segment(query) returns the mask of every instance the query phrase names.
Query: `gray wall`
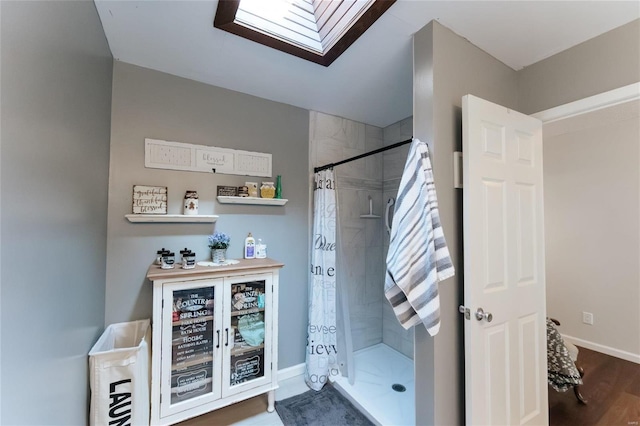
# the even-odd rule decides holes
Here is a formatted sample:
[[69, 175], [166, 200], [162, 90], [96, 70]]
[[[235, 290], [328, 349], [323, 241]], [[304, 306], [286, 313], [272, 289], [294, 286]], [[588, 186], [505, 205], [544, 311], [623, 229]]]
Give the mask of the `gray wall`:
[[[414, 136], [429, 143], [442, 225], [447, 243], [456, 269], [456, 276], [440, 284], [441, 327], [438, 335], [432, 339], [423, 327], [415, 327], [416, 353], [416, 384], [432, 380], [432, 385], [421, 385], [421, 390], [416, 392], [417, 424], [464, 424], [464, 356], [462, 316], [456, 310], [463, 301], [462, 224], [461, 192], [453, 188], [453, 152], [461, 149], [461, 97], [469, 93], [493, 102], [512, 108], [517, 107], [517, 77], [516, 72], [437, 22], [432, 22], [417, 33], [414, 42]], [[423, 402], [427, 393], [433, 393], [434, 408]]]
[[457, 276], [441, 284], [440, 288], [442, 324], [439, 335], [432, 339], [422, 327], [415, 327], [415, 339], [417, 418], [418, 424], [462, 424], [464, 420], [464, 357], [462, 321], [456, 307], [463, 301], [462, 286], [462, 249], [461, 194], [453, 189], [452, 152], [461, 149], [461, 96], [470, 93], [493, 102], [528, 113], [533, 113], [638, 81], [640, 74], [640, 20], [633, 22], [517, 72], [514, 71], [436, 22], [431, 22], [414, 36], [414, 135], [430, 143], [441, 217], [446, 238], [457, 269]]
[[106, 234], [112, 58], [93, 2], [16, 2], [2, 1], [1, 5], [1, 132], [2, 142], [1, 175], [1, 244], [3, 248], [1, 260], [2, 411], [1, 424], [82, 425], [88, 420], [88, 352], [102, 331], [104, 322]]
[[[123, 63], [117, 61], [114, 65], [108, 222], [106, 322], [111, 323], [152, 317], [152, 287], [145, 277], [157, 249], [165, 247], [177, 252], [186, 246], [197, 253], [197, 260], [209, 259], [207, 237], [214, 229], [231, 235], [231, 245], [227, 254], [230, 258], [241, 258], [244, 240], [248, 232], [267, 243], [269, 256], [284, 263], [280, 278], [280, 318], [279, 367], [283, 368], [304, 362], [307, 311], [309, 203], [308, 170], [309, 113], [305, 110]], [[144, 138], [149, 138], [269, 153], [273, 155], [273, 173], [282, 175], [283, 197], [289, 200], [284, 207], [219, 204], [215, 199], [217, 185], [240, 185], [247, 181], [260, 181], [273, 179], [144, 168]], [[133, 224], [125, 220], [125, 214], [131, 213], [132, 187], [137, 184], [169, 187], [168, 213], [181, 213], [182, 200], [187, 188], [199, 192], [199, 213], [221, 215], [215, 225], [208, 224]]]
[[530, 114], [634, 83], [640, 81], [640, 19], [638, 19], [525, 68], [518, 72], [519, 84], [519, 111]]
[[[639, 173], [640, 145], [640, 101], [634, 101], [547, 124], [544, 128], [545, 234], [548, 315], [561, 321], [561, 333], [614, 350], [635, 355], [635, 360], [640, 360], [640, 284], [638, 261], [640, 257], [640, 177]], [[594, 325], [587, 325], [582, 323], [582, 311], [594, 313]]]
[[[382, 342], [382, 321], [383, 305], [387, 303], [383, 293], [384, 280], [383, 273], [384, 258], [382, 233], [383, 221], [379, 219], [364, 219], [359, 216], [369, 213], [369, 205], [368, 196], [372, 196], [374, 214], [382, 215], [382, 155], [368, 157], [338, 166], [334, 169], [338, 188], [337, 193], [339, 209], [339, 240], [341, 244], [341, 264], [345, 273], [340, 275], [348, 291], [352, 338], [354, 351]], [[311, 168], [335, 162], [382, 147], [383, 143], [383, 133], [381, 128], [330, 115], [312, 111], [310, 117], [310, 136]]]
[[[629, 174], [637, 173], [638, 159], [632, 150], [638, 151], [638, 133], [632, 134], [633, 143], [620, 147], [623, 142], [614, 137], [622, 134], [629, 122], [611, 122], [611, 113], [603, 112], [595, 115], [590, 114], [561, 123], [545, 125], [545, 214], [549, 219], [547, 223], [547, 297], [549, 314], [562, 317], [562, 332], [598, 345], [635, 354], [639, 353], [637, 320], [627, 327], [618, 327], [612, 324], [621, 324], [619, 315], [625, 310], [613, 308], [610, 302], [614, 300], [634, 301], [637, 307], [638, 299], [629, 288], [629, 280], [634, 280], [636, 293], [638, 285], [637, 270], [614, 279], [608, 273], [615, 274], [621, 270], [609, 266], [607, 262], [594, 262], [587, 252], [591, 245], [586, 242], [572, 246], [577, 231], [573, 226], [580, 224], [583, 232], [590, 227], [586, 217], [603, 214], [602, 210], [591, 208], [586, 211], [579, 195], [590, 190], [583, 188], [589, 173], [585, 168], [588, 160], [604, 177], [597, 182], [603, 187], [599, 200], [602, 207], [617, 205], [615, 215], [631, 214], [611, 222], [614, 232], [609, 243], [620, 255], [613, 262], [630, 255], [632, 264], [637, 264], [638, 257], [633, 258], [634, 249], [623, 250], [618, 247], [629, 247], [628, 237], [638, 233], [631, 231], [639, 225], [632, 219], [634, 209], [624, 208], [634, 199], [620, 193], [618, 174], [625, 176], [625, 187], [631, 190], [634, 181]], [[636, 20], [530, 66], [518, 72], [519, 84], [519, 111], [533, 113], [640, 81], [640, 20]], [[597, 314], [594, 326], [582, 325], [582, 310]], [[559, 214], [572, 214], [571, 226], [564, 227], [561, 233], [559, 222], [563, 220]], [[613, 166], [617, 160], [636, 162], [627, 168]], [[607, 117], [602, 127], [595, 120], [603, 114]], [[598, 291], [606, 280], [606, 298]], [[556, 262], [556, 255], [569, 262], [562, 266]], [[588, 277], [587, 281], [575, 282], [574, 276]], [[585, 125], [583, 131], [574, 126], [576, 121]], [[584, 144], [592, 144], [594, 149], [584, 149]], [[629, 316], [638, 309], [626, 310]], [[566, 300], [568, 294], [580, 295]], [[611, 197], [606, 203], [601, 197]], [[570, 198], [576, 204], [566, 204]], [[611, 178], [606, 176], [613, 173], [616, 177]], [[576, 161], [584, 155], [584, 161]], [[562, 194], [573, 196], [566, 199]], [[581, 174], [584, 180], [577, 179]]]
[[[430, 148], [433, 148], [433, 119], [434, 50], [434, 28], [437, 24], [432, 21], [414, 35], [413, 44], [413, 84], [414, 88], [413, 105], [413, 136], [427, 142]], [[414, 327], [414, 364], [416, 425], [436, 425], [435, 401], [436, 397], [434, 339], [429, 336], [423, 326]], [[450, 411], [452, 416], [461, 409], [457, 398], [439, 409]], [[461, 365], [455, 365], [454, 370], [460, 369]], [[456, 215], [455, 211], [441, 214], [449, 214]], [[449, 237], [445, 227], [445, 239]], [[438, 167], [434, 162], [431, 167]]]
[[[389, 245], [389, 236], [384, 225], [384, 213], [387, 201], [391, 198], [396, 198], [400, 181], [408, 153], [410, 145], [405, 145], [382, 153], [383, 163], [383, 171], [382, 224], [382, 231], [384, 245], [383, 252], [383, 263], [386, 259]], [[413, 360], [414, 352], [414, 327], [406, 331], [399, 323], [390, 304], [385, 298], [382, 305], [383, 313], [383, 342]], [[410, 117], [383, 128], [383, 142], [385, 146], [410, 139], [413, 135], [413, 119]]]

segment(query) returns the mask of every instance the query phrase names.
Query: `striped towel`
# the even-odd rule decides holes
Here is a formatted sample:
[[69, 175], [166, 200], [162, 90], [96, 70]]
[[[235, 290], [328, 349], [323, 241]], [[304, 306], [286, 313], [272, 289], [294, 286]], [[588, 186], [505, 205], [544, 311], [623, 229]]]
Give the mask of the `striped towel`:
[[433, 176], [427, 144], [415, 139], [413, 140], [399, 187], [390, 236], [390, 243], [386, 261], [387, 269], [385, 280], [385, 295], [391, 304], [395, 315], [406, 330], [422, 321], [430, 334], [435, 337], [440, 327], [440, 314], [438, 290], [438, 282], [454, 275], [454, 270], [440, 222]]

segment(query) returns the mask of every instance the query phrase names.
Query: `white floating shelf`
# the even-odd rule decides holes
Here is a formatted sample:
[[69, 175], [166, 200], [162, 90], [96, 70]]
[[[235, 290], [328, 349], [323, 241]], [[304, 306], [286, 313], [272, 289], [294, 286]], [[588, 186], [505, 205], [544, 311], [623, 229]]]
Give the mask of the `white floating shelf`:
[[136, 223], [215, 223], [219, 215], [192, 215], [158, 214], [128, 214], [124, 216], [131, 222]]
[[259, 205], [263, 205], [280, 206], [285, 205], [288, 201], [288, 199], [265, 198], [255, 197], [249, 197], [227, 196], [217, 196], [218, 202], [224, 204], [236, 204]]

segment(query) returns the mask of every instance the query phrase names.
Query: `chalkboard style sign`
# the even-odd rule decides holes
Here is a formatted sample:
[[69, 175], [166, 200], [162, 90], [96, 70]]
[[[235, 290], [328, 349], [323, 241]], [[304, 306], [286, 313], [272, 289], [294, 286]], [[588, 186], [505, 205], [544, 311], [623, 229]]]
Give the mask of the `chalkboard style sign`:
[[232, 355], [231, 360], [231, 369], [230, 382], [231, 386], [246, 382], [250, 380], [262, 377], [264, 374], [264, 348], [259, 349], [243, 353], [239, 355]]
[[133, 190], [133, 198], [132, 213], [137, 214], [167, 214], [167, 187], [134, 185]]
[[232, 316], [242, 315], [250, 313], [254, 313], [260, 311], [264, 311], [265, 305], [265, 281], [254, 281], [253, 282], [249, 282], [232, 285], [231, 292], [232, 297], [231, 304], [231, 308]]
[[231, 351], [230, 384], [232, 386], [263, 377], [264, 376], [265, 328], [264, 316], [265, 310], [265, 281], [260, 280], [236, 284], [231, 286], [231, 326], [234, 346]]
[[214, 341], [213, 337], [214, 323], [213, 309], [214, 303], [213, 286], [194, 289], [175, 291], [173, 297], [171, 376], [171, 400], [172, 404], [212, 392], [213, 359]]
[[218, 185], [217, 188], [217, 196], [238, 196], [238, 188], [234, 186], [226, 186]]

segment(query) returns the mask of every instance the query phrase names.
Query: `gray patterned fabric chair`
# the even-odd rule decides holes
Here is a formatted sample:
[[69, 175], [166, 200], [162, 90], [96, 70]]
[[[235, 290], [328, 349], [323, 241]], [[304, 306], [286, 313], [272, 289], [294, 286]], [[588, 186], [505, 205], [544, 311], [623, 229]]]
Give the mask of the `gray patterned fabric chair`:
[[[579, 388], [582, 384], [582, 379], [584, 375], [584, 369], [577, 364], [579, 349], [573, 344], [562, 339], [555, 327], [560, 325], [559, 321], [550, 317], [547, 324], [549, 369], [549, 383], [555, 390], [564, 391], [569, 387], [573, 387], [574, 393], [581, 404], [588, 404], [582, 395]], [[579, 379], [571, 369], [560, 372], [558, 366], [563, 361], [558, 361], [564, 353], [562, 346], [565, 348], [571, 361], [574, 365], [579, 375]], [[554, 339], [556, 340], [556, 345], [550, 342]], [[549, 324], [550, 321], [553, 325]]]

